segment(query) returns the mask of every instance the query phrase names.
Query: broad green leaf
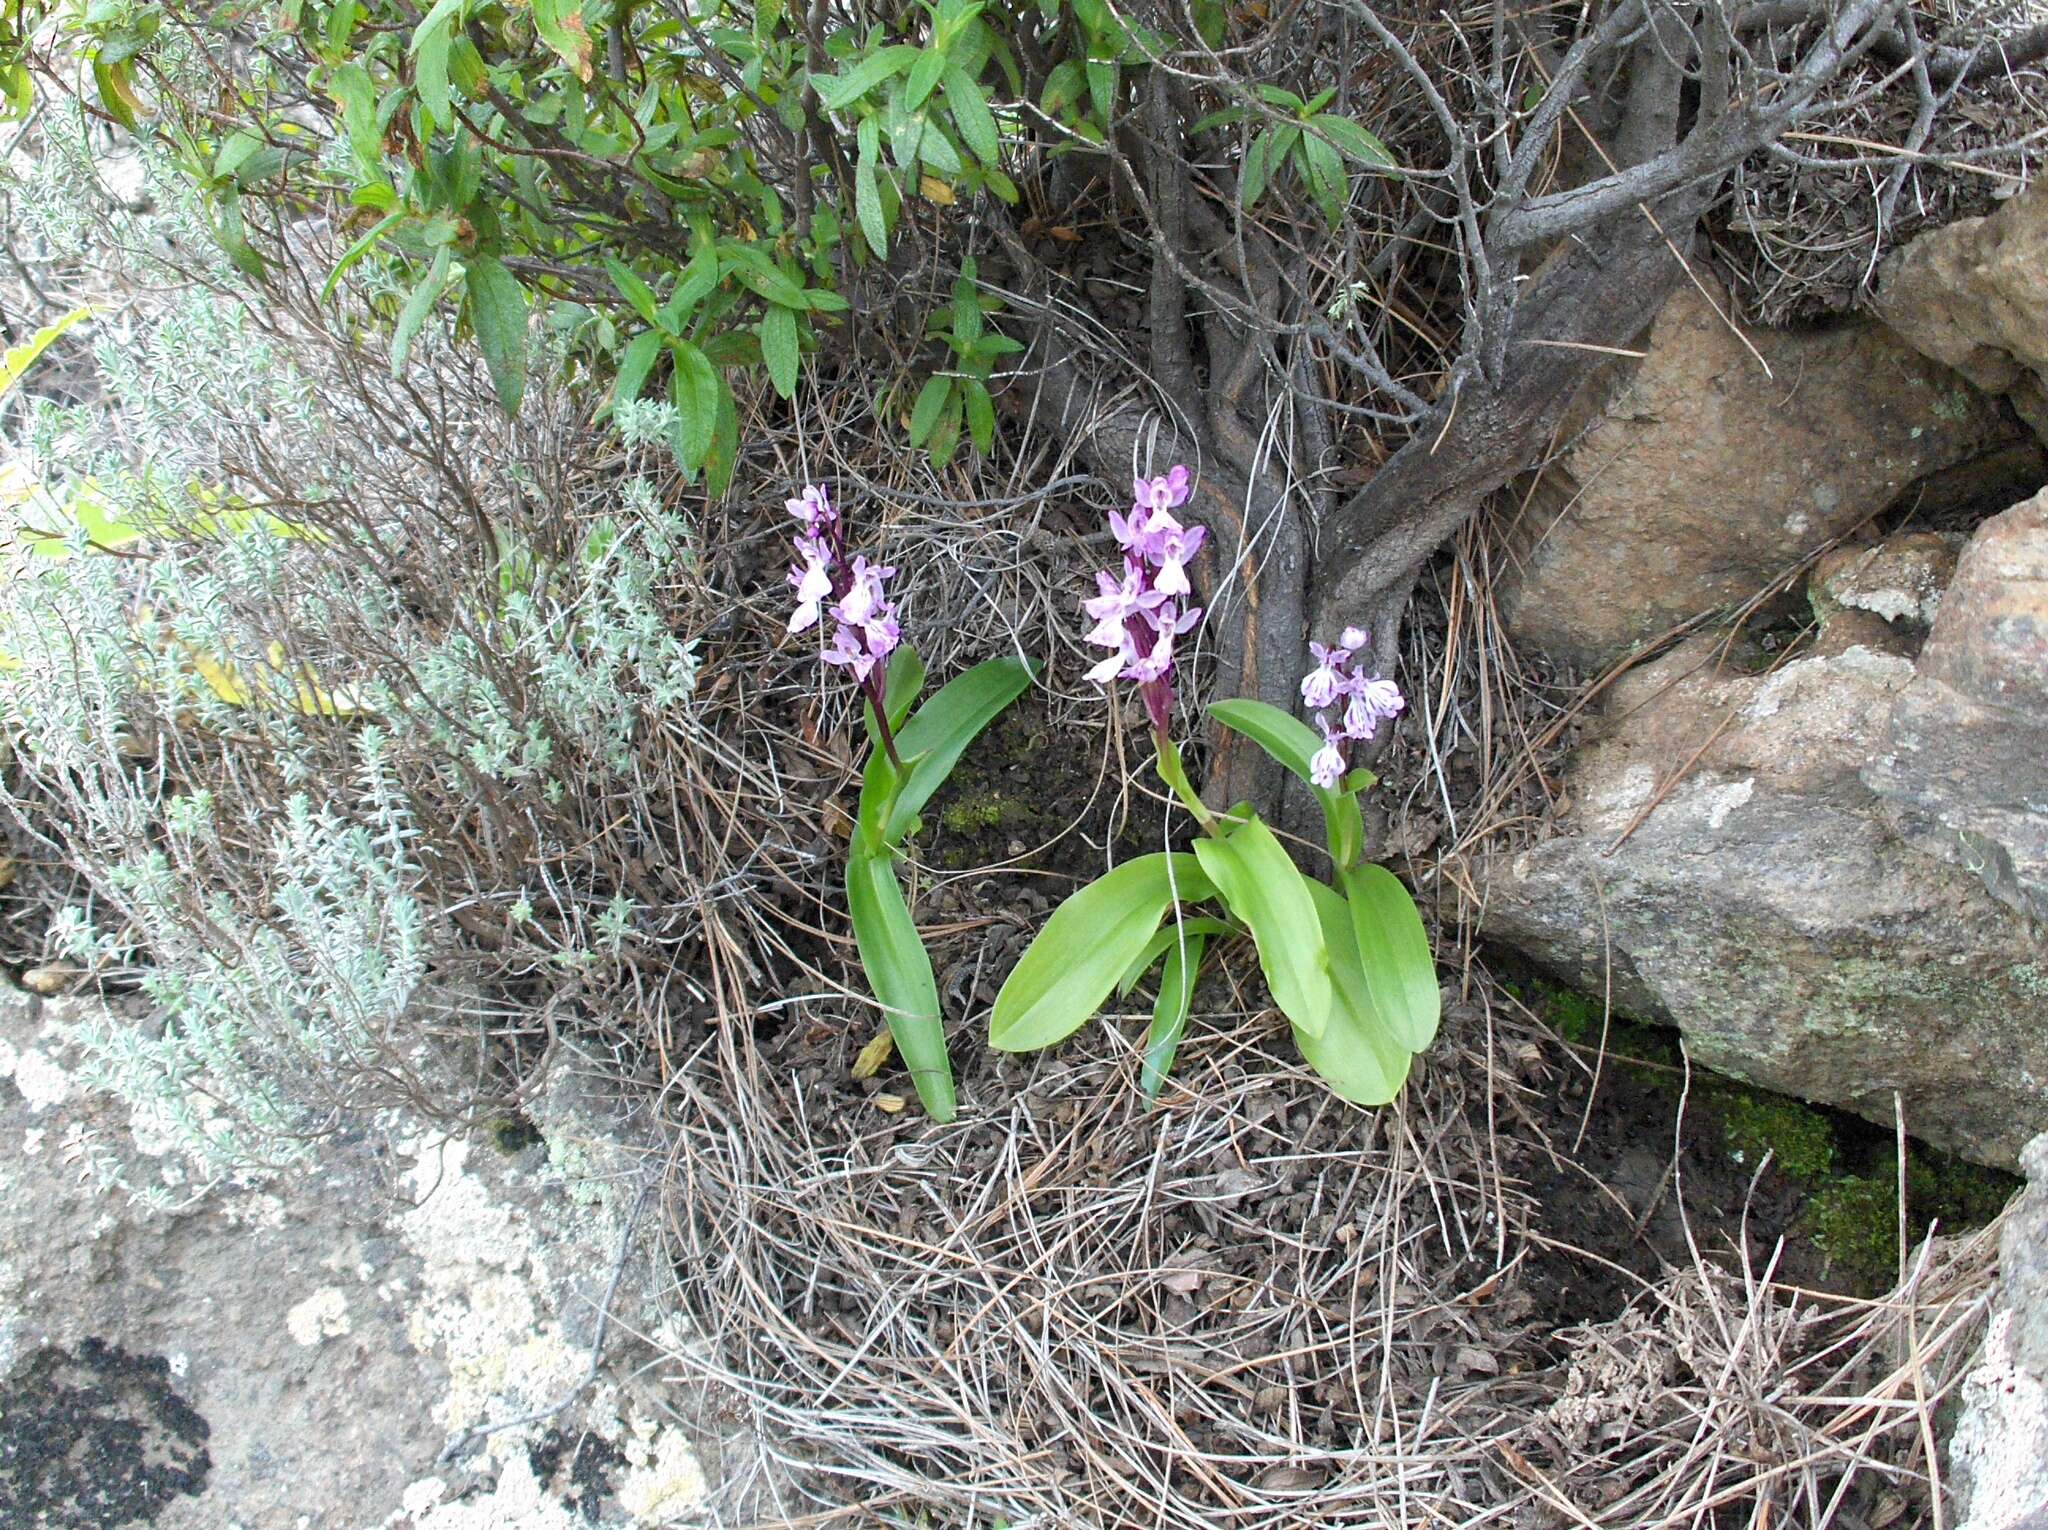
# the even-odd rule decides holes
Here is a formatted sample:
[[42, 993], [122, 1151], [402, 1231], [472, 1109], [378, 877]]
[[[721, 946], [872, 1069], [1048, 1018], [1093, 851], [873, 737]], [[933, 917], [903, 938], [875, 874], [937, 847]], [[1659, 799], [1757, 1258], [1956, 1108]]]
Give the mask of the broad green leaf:
[[771, 382], [778, 396], [788, 400], [793, 396], [799, 371], [799, 346], [796, 318], [792, 310], [779, 304], [770, 304], [763, 313], [759, 328], [760, 344]]
[[957, 177], [963, 173], [964, 166], [957, 150], [943, 130], [933, 123], [927, 123], [919, 142], [919, 157], [924, 164], [945, 177]]
[[437, 252], [427, 274], [414, 289], [401, 309], [394, 326], [391, 354], [392, 375], [395, 379], [402, 374], [410, 348], [446, 285], [452, 257], [450, 247], [442, 246]]
[[910, 443], [914, 446], [922, 446], [931, 435], [952, 389], [952, 379], [941, 374], [928, 379], [921, 390], [913, 408], [909, 430]]
[[1433, 958], [1420, 914], [1405, 887], [1383, 865], [1367, 864], [1340, 873], [1366, 984], [1395, 1036], [1411, 1053], [1424, 1051], [1435, 1037], [1440, 1018], [1441, 998]]
[[44, 351], [71, 328], [91, 316], [92, 310], [86, 305], [70, 311], [51, 324], [40, 329], [19, 345], [8, 348], [0, 359], [0, 398], [4, 398], [22, 378]]
[[1116, 991], [1119, 998], [1127, 996], [1152, 966], [1167, 951], [1174, 948], [1183, 940], [1197, 935], [1219, 937], [1242, 933], [1238, 928], [1224, 921], [1203, 916], [1190, 916], [1162, 927], [1126, 971], [1118, 983]]
[[1080, 1028], [1105, 1003], [1120, 975], [1146, 946], [1175, 898], [1199, 902], [1216, 891], [1197, 862], [1185, 854], [1155, 853], [1124, 862], [1063, 901], [1011, 971], [996, 999], [991, 1016], [991, 1044], [1002, 1051], [1021, 1052], [1052, 1045]]
[[1086, 76], [1092, 105], [1098, 118], [1107, 123], [1112, 115], [1119, 79], [1119, 67], [1112, 61], [1092, 59], [1086, 63]]
[[468, 312], [492, 378], [499, 402], [508, 416], [518, 415], [526, 382], [528, 299], [517, 281], [495, 257], [478, 254], [468, 259], [465, 284]]
[[722, 498], [730, 488], [736, 472], [738, 453], [738, 426], [736, 402], [729, 385], [721, 377], [718, 387], [718, 403], [712, 445], [706, 459], [706, 490], [714, 500]]
[[693, 473], [702, 465], [712, 443], [721, 389], [717, 372], [702, 350], [689, 341], [676, 339], [669, 342], [675, 365], [671, 383], [671, 398], [677, 410], [679, 433], [679, 455], [686, 471]]
[[661, 349], [663, 337], [657, 330], [648, 329], [639, 334], [628, 344], [621, 360], [615, 384], [614, 404], [631, 402], [638, 399]]
[[1314, 791], [1324, 814], [1327, 840], [1335, 866], [1348, 867], [1357, 857], [1363, 845], [1363, 821], [1349, 778], [1335, 791], [1316, 786], [1310, 774], [1311, 759], [1323, 744], [1318, 734], [1308, 724], [1270, 704], [1251, 699], [1231, 699], [1212, 704], [1208, 711], [1214, 719], [1251, 740]]
[[[892, 730], [900, 730], [905, 719], [921, 694], [926, 676], [926, 669], [920, 655], [912, 644], [903, 642], [892, 652], [885, 667], [884, 694], [889, 723]], [[871, 717], [872, 708], [863, 708]]]
[[1088, 85], [1080, 63], [1070, 59], [1056, 65], [1048, 74], [1041, 95], [1040, 108], [1049, 118], [1059, 119], [1068, 107], [1075, 103]]
[[604, 264], [615, 288], [648, 325], [659, 325], [658, 306], [652, 290], [635, 272], [614, 257], [605, 255]]
[[1176, 945], [1167, 951], [1141, 1071], [1141, 1086], [1147, 1098], [1156, 1100], [1169, 1073], [1184, 1034], [1194, 987], [1198, 979], [1206, 941], [1200, 934], [1189, 937], [1184, 946]]
[[1023, 692], [1035, 675], [1038, 665], [1007, 656], [983, 662], [950, 681], [921, 706], [898, 732], [898, 747], [908, 766], [908, 774], [884, 830], [887, 843], [899, 843], [927, 802], [941, 786], [965, 749], [994, 718]]
[[847, 862], [848, 905], [863, 968], [875, 997], [884, 1005], [897, 1052], [909, 1069], [925, 1110], [940, 1124], [952, 1121], [956, 1113], [956, 1100], [931, 964], [898, 883], [892, 858], [885, 854], [871, 854], [856, 843]]
[[717, 288], [721, 269], [717, 249], [711, 242], [705, 241], [697, 246], [675, 289], [661, 311], [659, 323], [672, 333], [680, 334], [686, 321], [697, 306]]
[[1397, 162], [1379, 138], [1352, 120], [1338, 115], [1328, 113], [1312, 117], [1310, 125], [1327, 137], [1344, 156], [1371, 167], [1399, 174]]
[[962, 141], [984, 166], [994, 168], [999, 155], [1000, 144], [997, 128], [980, 86], [960, 67], [948, 68], [943, 78], [943, 86], [947, 104]]
[[921, 51], [909, 70], [904, 96], [904, 106], [913, 111], [922, 106], [942, 77], [946, 66], [946, 55], [936, 48], [927, 48]]
[[1364, 1106], [1377, 1106], [1392, 1100], [1407, 1077], [1411, 1059], [1373, 1003], [1361, 970], [1344, 900], [1318, 882], [1308, 884], [1332, 963], [1333, 999], [1328, 1024], [1318, 1037], [1297, 1026], [1292, 1030], [1295, 1042], [1306, 1061], [1341, 1097]]
[[415, 28], [408, 49], [413, 56], [417, 56], [426, 44], [430, 32], [459, 20], [464, 0], [436, 0]]
[[1251, 929], [1266, 979], [1276, 1003], [1295, 1025], [1315, 1036], [1323, 1034], [1332, 1000], [1329, 959], [1305, 880], [1265, 824], [1254, 817], [1222, 839], [1199, 839], [1193, 851], [1231, 911]]
[[924, 51], [912, 45], [903, 44], [886, 47], [862, 61], [846, 73], [835, 76], [810, 75], [811, 83], [821, 102], [830, 110], [842, 110], [874, 88], [912, 65]]

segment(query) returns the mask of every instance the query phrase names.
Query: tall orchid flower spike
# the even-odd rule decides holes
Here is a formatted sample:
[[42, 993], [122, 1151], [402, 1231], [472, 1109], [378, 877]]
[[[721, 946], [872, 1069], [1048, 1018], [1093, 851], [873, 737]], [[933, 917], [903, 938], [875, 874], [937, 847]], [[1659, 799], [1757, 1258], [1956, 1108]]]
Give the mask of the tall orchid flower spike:
[[1176, 599], [1193, 593], [1185, 568], [1206, 541], [1206, 529], [1185, 527], [1169, 512], [1185, 502], [1191, 491], [1191, 477], [1185, 466], [1176, 464], [1165, 476], [1135, 479], [1135, 502], [1128, 515], [1110, 513], [1110, 529], [1124, 552], [1122, 578], [1107, 570], [1096, 573], [1099, 595], [1084, 602], [1084, 611], [1095, 624], [1084, 637], [1088, 643], [1115, 650], [1088, 671], [1088, 678], [1102, 685], [1117, 677], [1138, 682], [1154, 732], [1163, 740], [1173, 705], [1174, 640], [1197, 625], [1203, 612]]
[[845, 557], [843, 524], [824, 487], [810, 484], [785, 504], [803, 528], [792, 544], [801, 562], [791, 566], [787, 579], [796, 596], [787, 630], [795, 634], [819, 625], [821, 614], [831, 617], [834, 631], [819, 656], [823, 664], [850, 670], [876, 714], [883, 747], [894, 765], [902, 766], [887, 718], [882, 664], [900, 643], [900, 627], [885, 588], [896, 568], [871, 564], [864, 555]]

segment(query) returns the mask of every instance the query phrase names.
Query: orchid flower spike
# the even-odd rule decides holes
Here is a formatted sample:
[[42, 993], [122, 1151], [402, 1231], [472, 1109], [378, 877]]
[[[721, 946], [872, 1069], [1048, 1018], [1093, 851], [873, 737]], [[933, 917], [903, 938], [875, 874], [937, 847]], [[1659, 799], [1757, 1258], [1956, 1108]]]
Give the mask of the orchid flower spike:
[[[1348, 744], [1372, 739], [1380, 721], [1393, 718], [1405, 708], [1405, 701], [1393, 680], [1364, 673], [1354, 667], [1359, 654], [1368, 646], [1368, 635], [1356, 626], [1344, 629], [1337, 645], [1308, 644], [1315, 663], [1300, 683], [1303, 700], [1316, 714], [1316, 723], [1324, 743], [1310, 761], [1310, 777], [1318, 786], [1333, 790], [1345, 774]], [[1341, 724], [1332, 726], [1326, 710], [1342, 702]]]
[[1134, 480], [1134, 503], [1128, 515], [1111, 512], [1109, 526], [1124, 554], [1122, 577], [1105, 570], [1096, 574], [1098, 594], [1082, 604], [1093, 625], [1084, 637], [1087, 642], [1113, 651], [1088, 671], [1088, 678], [1103, 685], [1118, 677], [1138, 683], [1153, 727], [1163, 734], [1172, 713], [1175, 640], [1198, 624], [1203, 611], [1184, 602], [1194, 592], [1186, 568], [1207, 540], [1206, 528], [1184, 526], [1171, 512], [1186, 503], [1192, 491], [1192, 478], [1185, 465], [1176, 465], [1162, 476]]

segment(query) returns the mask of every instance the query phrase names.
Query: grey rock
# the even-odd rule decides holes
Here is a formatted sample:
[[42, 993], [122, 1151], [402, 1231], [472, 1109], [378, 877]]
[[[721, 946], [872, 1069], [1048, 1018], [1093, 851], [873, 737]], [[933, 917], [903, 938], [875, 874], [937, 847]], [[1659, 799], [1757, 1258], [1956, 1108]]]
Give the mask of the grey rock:
[[1887, 258], [1880, 272], [1875, 307], [1886, 323], [1923, 354], [1952, 368], [1988, 392], [2009, 394], [2018, 413], [2048, 440], [2048, 188], [2038, 185], [2018, 193], [1988, 217], [1962, 219], [1917, 237]]
[[1961, 1387], [1962, 1407], [1949, 1444], [1950, 1483], [1956, 1505], [1958, 1530], [2024, 1530], [2048, 1520], [2048, 1133], [2031, 1140], [2020, 1158], [2030, 1183], [2007, 1216], [2000, 1247], [2000, 1289], [1979, 1360]]
[[2040, 932], [1992, 897], [1973, 873], [1904, 844], [1858, 773], [1886, 739], [1894, 702], [1914, 680], [1911, 659], [1858, 646], [1792, 661], [1768, 675], [1715, 667], [1721, 640], [1705, 636], [1628, 675], [1611, 689], [1595, 736], [1569, 758], [1562, 781], [1570, 803], [1547, 839], [1485, 867], [1483, 930], [1594, 993], [1610, 978], [1618, 1009], [1679, 1025], [1696, 1061], [1760, 1085], [1892, 1122], [1896, 1092], [1911, 1131], [1983, 1162], [2009, 1167], [2027, 1138], [2048, 1126], [2048, 956]]
[[2038, 921], [2048, 921], [2048, 490], [1982, 524], [1964, 551], [1911, 681], [1898, 696], [1878, 754], [1863, 771], [1863, 780], [1892, 806], [1898, 829], [1917, 846], [1976, 873], [1996, 897]]
[[1598, 668], [1640, 640], [1717, 606], [1747, 600], [1770, 580], [1931, 476], [2001, 453], [2024, 432], [2003, 408], [1946, 367], [1924, 358], [1876, 322], [1860, 321], [1803, 333], [1739, 330], [1690, 284], [1676, 293], [1650, 329], [1641, 361], [1619, 361], [1575, 403], [1562, 435], [1569, 444], [1544, 474], [1517, 528], [1517, 559], [1501, 601], [1518, 645], [1585, 668]]

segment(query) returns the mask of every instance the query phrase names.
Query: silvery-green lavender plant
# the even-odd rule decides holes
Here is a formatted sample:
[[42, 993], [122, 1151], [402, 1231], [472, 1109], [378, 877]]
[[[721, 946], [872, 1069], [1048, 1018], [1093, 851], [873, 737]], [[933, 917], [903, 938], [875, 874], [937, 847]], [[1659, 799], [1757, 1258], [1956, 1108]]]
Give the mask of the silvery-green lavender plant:
[[[1215, 815], [1193, 790], [1171, 731], [1176, 640], [1200, 622], [1186, 568], [1205, 534], [1173, 516], [1191, 494], [1189, 470], [1179, 465], [1163, 476], [1137, 479], [1132, 510], [1109, 520], [1125, 555], [1121, 571], [1097, 574], [1098, 594], [1084, 603], [1092, 643], [1113, 650], [1089, 675], [1100, 684], [1129, 679], [1138, 685], [1152, 731], [1158, 774], [1203, 831], [1191, 854], [1162, 852], [1127, 861], [1069, 897], [1051, 917], [1003, 984], [991, 1014], [991, 1043], [1004, 1051], [1028, 1051], [1055, 1044], [1087, 1022], [1115, 990], [1127, 994], [1155, 964], [1164, 964], [1141, 1076], [1146, 1093], [1156, 1098], [1178, 1052], [1205, 952], [1212, 941], [1249, 935], [1272, 993], [1306, 1062], [1342, 1097], [1367, 1106], [1392, 1100], [1436, 1032], [1440, 1002], [1428, 940], [1412, 898], [1386, 868], [1364, 863], [1359, 793], [1375, 783], [1370, 771], [1346, 769], [1348, 744], [1368, 739], [1404, 706], [1396, 685], [1355, 667], [1366, 634], [1349, 628], [1335, 646], [1311, 645], [1317, 663], [1302, 683], [1303, 699], [1318, 714], [1317, 730], [1263, 701], [1236, 699], [1214, 703], [1210, 715], [1256, 743], [1310, 787], [1322, 807], [1337, 889], [1301, 874], [1274, 834], [1246, 804]], [[1223, 916], [1182, 911], [1213, 902]]]
[[[52, 944], [98, 973], [134, 977], [159, 1005], [158, 1029], [109, 1018], [86, 1030], [91, 1075], [180, 1139], [208, 1174], [281, 1165], [342, 1112], [385, 1101], [378, 1084], [415, 1066], [422, 1033], [470, 1002], [446, 888], [424, 864], [464, 853], [446, 834], [427, 853], [420, 824], [471, 812], [486, 781], [519, 813], [607, 770], [626, 780], [654, 721], [687, 718], [698, 669], [694, 644], [675, 635], [667, 590], [693, 560], [689, 529], [641, 476], [614, 481], [603, 504], [584, 502], [568, 549], [544, 556], [504, 519], [487, 571], [424, 611], [390, 581], [391, 547], [425, 548], [441, 531], [410, 514], [406, 494], [363, 495], [359, 461], [291, 349], [247, 328], [234, 302], [193, 296], [131, 309], [119, 345], [100, 337], [101, 401], [64, 409], [36, 400], [21, 425], [22, 460], [39, 487], [2, 519], [12, 559], [0, 586], [0, 712], [18, 761], [8, 805], [18, 825], [79, 874], [77, 903], [55, 917]], [[553, 910], [571, 910], [523, 961], [583, 966], [617, 956], [636, 928], [634, 901], [613, 889], [550, 885]], [[375, 512], [357, 531], [336, 534], [258, 507], [222, 487], [229, 461], [260, 451], [290, 477], [311, 517], [354, 502]], [[454, 884], [520, 932], [542, 888], [477, 886], [474, 864]]]
[[825, 487], [807, 486], [786, 504], [799, 526], [789, 581], [796, 599], [788, 630], [795, 634], [831, 627], [831, 641], [821, 646], [821, 662], [848, 672], [860, 690], [871, 750], [865, 769], [845, 875], [849, 912], [865, 974], [886, 1015], [889, 1031], [927, 1112], [942, 1124], [955, 1118], [957, 1104], [933, 971], [896, 874], [901, 843], [920, 828], [919, 812], [944, 782], [966, 748], [1029, 684], [1036, 666], [1011, 656], [986, 661], [950, 681], [912, 713], [925, 679], [923, 663], [903, 636], [886, 588], [896, 570], [847, 553], [845, 526]]

